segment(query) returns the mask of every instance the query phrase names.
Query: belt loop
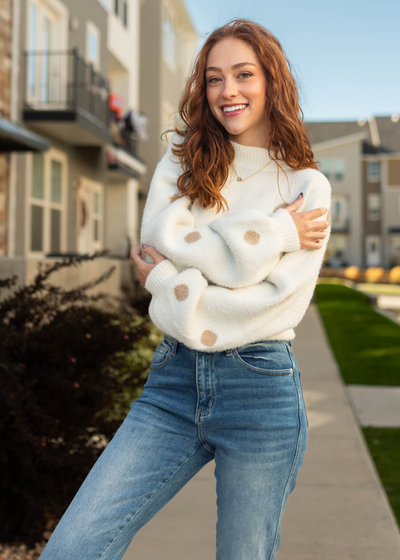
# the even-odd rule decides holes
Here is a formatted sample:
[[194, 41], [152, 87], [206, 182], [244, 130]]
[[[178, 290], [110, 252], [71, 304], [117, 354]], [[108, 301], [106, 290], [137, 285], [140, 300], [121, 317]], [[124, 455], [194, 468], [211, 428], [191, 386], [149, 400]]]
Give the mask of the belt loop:
[[176, 353], [178, 344], [178, 340], [175, 338], [173, 338], [173, 344], [172, 353], [175, 357]]

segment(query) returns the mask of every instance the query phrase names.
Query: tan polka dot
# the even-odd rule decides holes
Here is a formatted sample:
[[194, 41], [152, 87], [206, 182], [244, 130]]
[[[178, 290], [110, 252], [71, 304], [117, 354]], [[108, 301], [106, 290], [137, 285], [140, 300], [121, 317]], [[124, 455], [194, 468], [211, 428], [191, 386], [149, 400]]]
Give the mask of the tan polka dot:
[[201, 238], [201, 234], [198, 232], [194, 231], [186, 235], [185, 238], [184, 238], [187, 243], [191, 243], [195, 242]]
[[329, 210], [327, 212], [326, 220], [330, 226], [331, 222], [331, 210], [329, 207]]
[[244, 240], [248, 243], [253, 245], [258, 244], [261, 235], [256, 232], [251, 230], [247, 230], [244, 236]]
[[205, 345], [206, 346], [210, 347], [214, 346], [217, 340], [217, 335], [213, 332], [209, 330], [206, 330], [202, 333], [201, 338], [201, 343]]
[[273, 212], [275, 212], [279, 209], [281, 208], [285, 208], [289, 205], [285, 204], [287, 203], [283, 203], [278, 205], [274, 208]]
[[178, 301], [182, 301], [186, 299], [188, 297], [189, 293], [189, 289], [187, 285], [185, 284], [180, 284], [174, 288], [175, 297], [176, 297]]

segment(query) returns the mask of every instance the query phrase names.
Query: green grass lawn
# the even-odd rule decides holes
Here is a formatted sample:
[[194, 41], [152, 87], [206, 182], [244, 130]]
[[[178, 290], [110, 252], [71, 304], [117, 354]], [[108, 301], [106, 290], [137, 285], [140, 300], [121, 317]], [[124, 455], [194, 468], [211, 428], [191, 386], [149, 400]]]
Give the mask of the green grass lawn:
[[369, 293], [375, 293], [385, 295], [400, 295], [400, 285], [379, 284], [367, 283], [357, 283], [357, 289]]
[[362, 430], [378, 472], [399, 525], [400, 525], [400, 428], [382, 428], [364, 427]]
[[352, 384], [358, 384], [400, 386], [400, 326], [373, 310], [369, 302], [368, 296], [344, 285], [337, 284], [319, 283], [316, 287], [314, 296], [328, 339], [337, 361], [345, 383]]

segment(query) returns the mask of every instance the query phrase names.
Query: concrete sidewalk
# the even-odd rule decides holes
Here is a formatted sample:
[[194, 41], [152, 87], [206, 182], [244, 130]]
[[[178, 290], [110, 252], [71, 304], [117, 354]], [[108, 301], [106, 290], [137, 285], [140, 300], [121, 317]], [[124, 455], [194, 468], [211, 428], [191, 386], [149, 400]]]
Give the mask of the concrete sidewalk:
[[[315, 305], [311, 304], [303, 320], [297, 328], [293, 348], [300, 369], [309, 422], [309, 444], [295, 490], [289, 497], [282, 521], [281, 545], [276, 560], [400, 560], [400, 533], [359, 428], [354, 417], [333, 355], [328, 343]], [[215, 560], [215, 528], [217, 517], [213, 460], [196, 475], [136, 536], [124, 557], [124, 560]]]

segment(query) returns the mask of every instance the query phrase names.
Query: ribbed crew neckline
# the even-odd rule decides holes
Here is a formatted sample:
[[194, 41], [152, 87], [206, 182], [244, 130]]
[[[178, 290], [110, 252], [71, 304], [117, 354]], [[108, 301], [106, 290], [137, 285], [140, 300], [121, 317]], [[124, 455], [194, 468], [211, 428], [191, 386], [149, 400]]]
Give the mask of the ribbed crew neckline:
[[[269, 155], [268, 149], [259, 147], [241, 145], [231, 140], [230, 141], [235, 151], [235, 165], [255, 170], [261, 168], [273, 159]], [[267, 166], [263, 172], [271, 172], [276, 170], [276, 164], [273, 162]]]

